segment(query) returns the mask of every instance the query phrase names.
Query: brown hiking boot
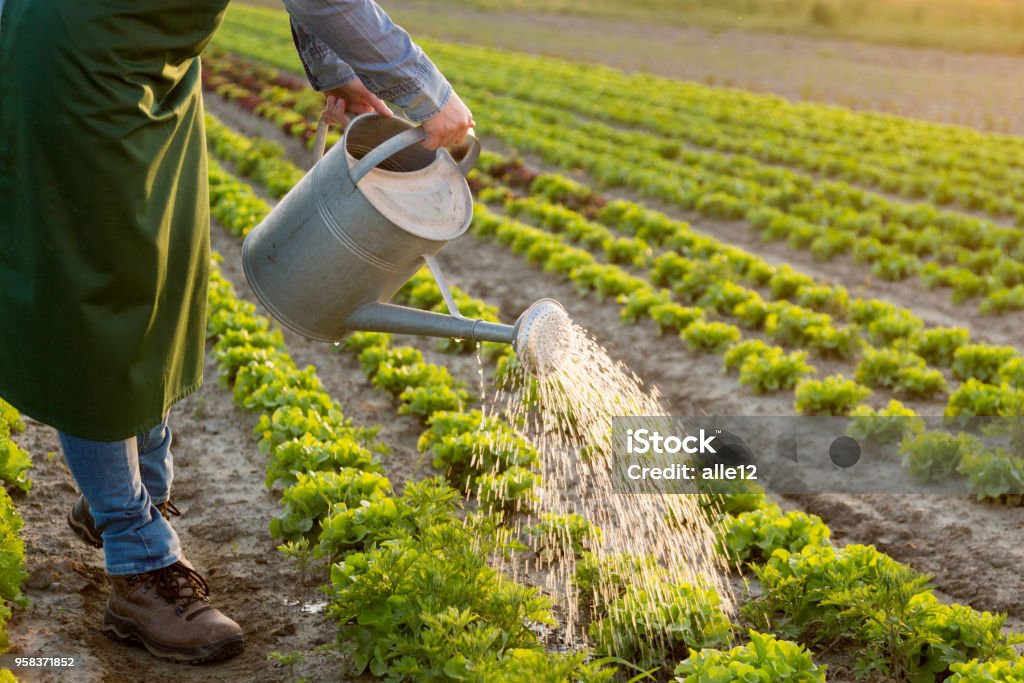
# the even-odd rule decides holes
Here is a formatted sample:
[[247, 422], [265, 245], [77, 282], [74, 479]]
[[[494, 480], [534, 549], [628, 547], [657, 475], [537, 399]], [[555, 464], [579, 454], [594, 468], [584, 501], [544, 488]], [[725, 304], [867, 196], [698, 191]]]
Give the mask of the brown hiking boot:
[[208, 585], [198, 572], [182, 560], [162, 569], [130, 576], [110, 576], [111, 591], [103, 621], [103, 631], [114, 638], [130, 642], [141, 642], [154, 656], [186, 663], [200, 663], [221, 660], [237, 655], [243, 648], [243, 635], [239, 625], [210, 605]]
[[[94, 519], [90, 513], [88, 503], [81, 494], [73, 505], [67, 516], [68, 525], [77, 536], [84, 542], [96, 548], [102, 548], [103, 542], [101, 534], [95, 525]], [[181, 511], [169, 500], [168, 500], [156, 506], [166, 520], [170, 521], [170, 516], [181, 516]]]

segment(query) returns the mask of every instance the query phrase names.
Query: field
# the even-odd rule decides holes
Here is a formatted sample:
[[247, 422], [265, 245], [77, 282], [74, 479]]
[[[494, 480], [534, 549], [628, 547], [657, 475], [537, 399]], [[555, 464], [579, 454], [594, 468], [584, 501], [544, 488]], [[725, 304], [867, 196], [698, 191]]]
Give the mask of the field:
[[[271, 324], [244, 280], [240, 240], [304, 174], [323, 99], [305, 84], [282, 12], [235, 4], [204, 60], [216, 277], [211, 288], [207, 385], [174, 411], [177, 527], [191, 560], [208, 574], [216, 604], [247, 630], [247, 650], [236, 659], [201, 669], [180, 668], [106, 641], [97, 628], [106, 590], [100, 555], [61, 528], [75, 490], [51, 430], [0, 412], [0, 478], [18, 485], [21, 448], [33, 457], [31, 492], [13, 494], [24, 528], [25, 606], [16, 608], [7, 629], [13, 652], [83, 655], [80, 680], [121, 680], [144, 671], [151, 680], [612, 680], [687, 680], [1024, 681], [1019, 632], [1024, 632], [1024, 435], [1024, 139], [1013, 135], [827, 105], [435, 38], [420, 41], [475, 114], [485, 152], [469, 181], [477, 202], [472, 229], [439, 254], [464, 314], [508, 322], [539, 297], [554, 297], [606, 349], [659, 391], [675, 415], [852, 416], [855, 436], [884, 454], [885, 474], [925, 493], [765, 493], [756, 486], [703, 495], [699, 514], [725, 549], [737, 611], [706, 586], [678, 584], [647, 559], [598, 552], [600, 534], [579, 517], [538, 516], [546, 454], [503, 421], [479, 414], [516, 365], [506, 350], [486, 344], [361, 333], [336, 346], [311, 342]], [[571, 587], [585, 621], [566, 632], [566, 597], [544, 581], [552, 556], [576, 565]], [[422, 272], [396, 296], [402, 304], [444, 311], [436, 285]], [[969, 437], [980, 415], [1001, 431]], [[9, 532], [0, 551], [19, 557]], [[17, 589], [0, 584], [0, 595], [15, 602]], [[14, 519], [0, 499], [0, 521]]]

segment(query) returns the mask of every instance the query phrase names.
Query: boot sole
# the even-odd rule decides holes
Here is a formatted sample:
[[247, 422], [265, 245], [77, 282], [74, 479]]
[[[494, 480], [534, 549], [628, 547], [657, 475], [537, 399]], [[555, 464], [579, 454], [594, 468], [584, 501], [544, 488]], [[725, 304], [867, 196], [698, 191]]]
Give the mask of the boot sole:
[[216, 642], [191, 648], [176, 647], [162, 644], [146, 636], [138, 626], [132, 622], [115, 615], [107, 608], [102, 629], [108, 637], [123, 643], [143, 645], [150, 653], [156, 657], [180, 663], [194, 664], [207, 663], [227, 659], [242, 652], [244, 643], [242, 634]]
[[73, 517], [70, 511], [67, 516], [67, 522], [69, 527], [78, 538], [85, 543], [93, 547], [98, 549], [103, 547], [102, 539], [98, 540], [91, 534], [92, 530], [88, 527], [77, 520]]

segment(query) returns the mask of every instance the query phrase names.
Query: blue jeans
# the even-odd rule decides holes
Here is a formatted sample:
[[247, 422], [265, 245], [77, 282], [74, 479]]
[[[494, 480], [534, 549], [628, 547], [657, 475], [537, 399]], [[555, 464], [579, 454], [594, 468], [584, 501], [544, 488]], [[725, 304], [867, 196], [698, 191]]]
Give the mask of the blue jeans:
[[177, 534], [155, 506], [168, 499], [173, 476], [173, 464], [170, 448], [172, 437], [166, 420], [151, 430], [121, 441], [110, 442], [89, 440], [58, 432], [67, 464], [88, 504], [97, 528], [102, 534], [106, 568], [111, 575], [129, 575], [147, 572], [168, 566], [182, 558]]

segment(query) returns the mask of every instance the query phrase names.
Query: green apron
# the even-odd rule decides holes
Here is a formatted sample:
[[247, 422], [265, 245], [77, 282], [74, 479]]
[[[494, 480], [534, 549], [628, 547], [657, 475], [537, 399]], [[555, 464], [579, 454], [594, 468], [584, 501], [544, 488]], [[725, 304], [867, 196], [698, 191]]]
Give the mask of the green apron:
[[228, 0], [5, 0], [0, 27], [0, 395], [24, 413], [72, 435], [97, 440], [122, 440], [158, 424], [173, 403], [196, 389], [202, 381], [209, 257], [208, 187], [198, 55], [219, 25]]

